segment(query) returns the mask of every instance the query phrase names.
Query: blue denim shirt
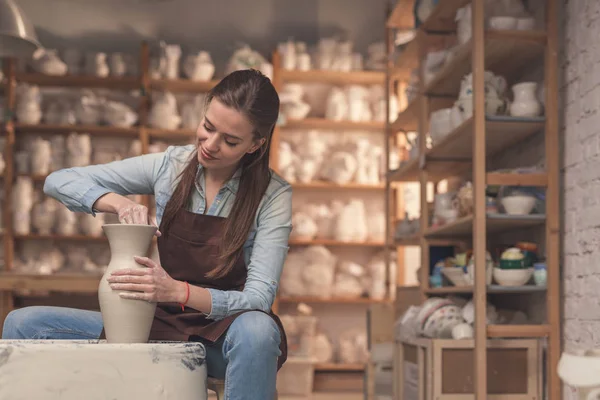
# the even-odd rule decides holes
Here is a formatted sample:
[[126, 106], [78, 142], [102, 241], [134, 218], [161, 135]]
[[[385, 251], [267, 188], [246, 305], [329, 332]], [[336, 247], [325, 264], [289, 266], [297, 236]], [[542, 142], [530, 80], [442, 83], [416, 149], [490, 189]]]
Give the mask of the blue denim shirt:
[[[155, 195], [157, 221], [159, 225], [166, 205], [176, 185], [176, 180], [194, 149], [194, 145], [181, 146], [171, 146], [163, 153], [148, 154], [105, 164], [63, 169], [49, 174], [44, 185], [44, 192], [60, 201], [71, 211], [88, 213], [94, 215], [93, 205], [102, 195], [112, 192], [122, 195], [140, 194]], [[292, 186], [273, 172], [271, 181], [258, 209], [254, 224], [244, 247], [244, 257], [249, 272], [243, 292], [208, 289], [212, 298], [212, 308], [208, 318], [219, 320], [242, 310], [254, 309], [269, 312], [275, 298], [284, 262], [289, 249], [288, 242], [292, 226]], [[225, 217], [229, 214], [237, 192], [240, 175], [238, 171], [219, 191], [207, 214]], [[206, 206], [204, 176], [201, 165], [197, 173], [196, 188], [192, 193], [189, 211], [204, 214]]]

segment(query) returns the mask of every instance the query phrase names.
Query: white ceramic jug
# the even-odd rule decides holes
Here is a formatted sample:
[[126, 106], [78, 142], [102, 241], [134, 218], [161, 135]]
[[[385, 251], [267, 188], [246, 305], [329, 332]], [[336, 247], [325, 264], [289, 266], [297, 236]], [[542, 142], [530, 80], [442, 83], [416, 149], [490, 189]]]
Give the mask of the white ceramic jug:
[[106, 279], [113, 271], [123, 269], [142, 269], [146, 267], [137, 263], [133, 257], [147, 255], [157, 228], [149, 225], [119, 224], [107, 224], [102, 227], [108, 239], [111, 252], [111, 259], [106, 271], [100, 282], [98, 292], [100, 307], [104, 324], [106, 338], [109, 343], [144, 343], [148, 340], [155, 313], [156, 303], [139, 300], [125, 299], [120, 297], [119, 292], [111, 289]]

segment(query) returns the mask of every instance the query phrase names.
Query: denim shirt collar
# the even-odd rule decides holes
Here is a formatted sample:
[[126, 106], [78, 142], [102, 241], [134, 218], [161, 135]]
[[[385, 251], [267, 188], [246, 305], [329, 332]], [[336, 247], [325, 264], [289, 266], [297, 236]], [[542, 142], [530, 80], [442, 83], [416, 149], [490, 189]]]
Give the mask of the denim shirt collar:
[[[224, 188], [229, 189], [233, 194], [237, 194], [237, 192], [239, 187], [239, 183], [241, 175], [241, 166], [235, 172], [231, 178], [225, 183]], [[205, 178], [203, 173], [204, 169], [202, 165], [198, 165], [198, 169], [196, 175], [196, 186], [200, 189], [205, 187]]]

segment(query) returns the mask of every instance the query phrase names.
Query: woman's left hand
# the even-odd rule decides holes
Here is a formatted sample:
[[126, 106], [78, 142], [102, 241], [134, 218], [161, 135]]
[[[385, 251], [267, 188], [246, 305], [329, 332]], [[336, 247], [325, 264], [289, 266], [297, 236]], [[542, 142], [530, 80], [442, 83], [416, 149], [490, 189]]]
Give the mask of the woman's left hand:
[[146, 268], [134, 269], [126, 269], [114, 271], [107, 279], [111, 288], [118, 291], [126, 291], [119, 294], [122, 298], [140, 300], [144, 300], [150, 302], [178, 302], [181, 296], [182, 290], [185, 291], [185, 284], [172, 278], [159, 264], [147, 257], [139, 257], [135, 256], [134, 258], [137, 263], [146, 266]]

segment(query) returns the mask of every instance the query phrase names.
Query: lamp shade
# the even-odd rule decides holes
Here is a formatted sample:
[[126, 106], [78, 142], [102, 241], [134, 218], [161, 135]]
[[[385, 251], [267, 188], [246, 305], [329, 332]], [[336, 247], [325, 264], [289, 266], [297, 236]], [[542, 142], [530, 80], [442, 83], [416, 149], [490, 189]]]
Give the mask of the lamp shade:
[[0, 0], [0, 57], [27, 57], [32, 55], [35, 50], [41, 47], [36, 34], [33, 24], [16, 4], [13, 0]]

